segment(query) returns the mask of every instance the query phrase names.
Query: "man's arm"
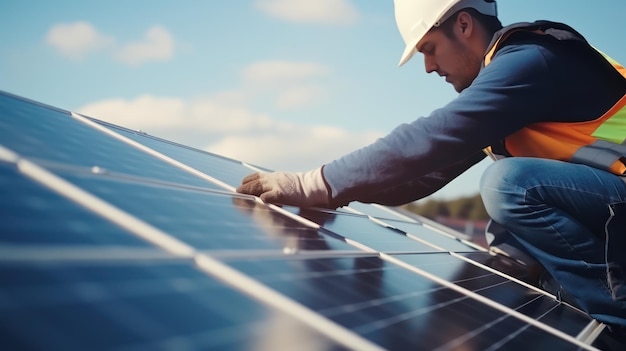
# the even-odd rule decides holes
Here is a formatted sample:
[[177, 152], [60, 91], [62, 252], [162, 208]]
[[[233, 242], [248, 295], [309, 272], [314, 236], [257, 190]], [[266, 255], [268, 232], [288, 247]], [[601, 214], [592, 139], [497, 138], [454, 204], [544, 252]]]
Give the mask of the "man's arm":
[[[482, 160], [487, 156], [482, 150], [471, 155], [470, 157], [441, 170], [430, 173], [422, 177], [385, 189], [376, 192], [359, 194], [354, 200], [366, 203], [374, 203], [391, 206], [398, 206], [424, 198], [434, 193], [446, 185], [474, 165]], [[331, 202], [331, 207], [335, 208], [345, 204]]]
[[363, 194], [369, 194], [417, 179], [446, 168], [477, 153], [484, 148], [496, 143], [527, 125], [561, 116], [561, 81], [554, 79], [554, 69], [545, 59], [551, 55], [544, 47], [532, 44], [505, 46], [497, 54], [490, 65], [483, 69], [473, 83], [456, 98], [444, 107], [434, 111], [430, 115], [399, 126], [386, 136], [367, 146], [330, 163], [325, 166], [324, 175], [331, 189], [332, 198], [340, 204], [358, 198]]
[[[401, 200], [414, 199], [421, 195], [427, 194], [456, 177], [445, 177], [436, 173], [475, 156], [485, 147], [495, 143], [527, 125], [563, 116], [563, 96], [569, 92], [558, 75], [564, 75], [560, 66], [562, 61], [555, 60], [555, 55], [543, 46], [530, 42], [503, 47], [496, 55], [490, 65], [483, 69], [475, 81], [454, 100], [444, 107], [433, 112], [430, 116], [419, 118], [413, 122], [400, 125], [388, 135], [365, 147], [344, 156], [324, 166], [322, 178], [327, 186], [328, 198], [327, 206], [343, 205], [355, 200], [391, 203], [396, 203], [399, 198], [395, 196], [387, 197], [383, 189], [392, 189], [391, 196], [406, 188], [417, 192]], [[417, 190], [422, 184], [427, 191]], [[296, 205], [305, 206], [311, 204], [304, 202]]]

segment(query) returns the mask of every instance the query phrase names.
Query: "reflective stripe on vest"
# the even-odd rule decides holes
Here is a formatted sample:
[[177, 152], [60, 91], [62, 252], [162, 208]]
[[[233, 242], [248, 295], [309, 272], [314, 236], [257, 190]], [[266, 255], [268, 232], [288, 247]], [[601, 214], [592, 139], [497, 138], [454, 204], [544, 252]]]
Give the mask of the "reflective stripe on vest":
[[[581, 122], [543, 122], [530, 125], [505, 138], [504, 142], [506, 149], [512, 156], [535, 157], [546, 158], [585, 164], [621, 175], [626, 174], [626, 94], [612, 108], [600, 117], [593, 120]], [[485, 56], [484, 65], [488, 65], [500, 46], [513, 33], [517, 31], [528, 31], [540, 34], [545, 33], [534, 28], [523, 28], [518, 27], [502, 34]], [[598, 51], [622, 76], [626, 78], [626, 69], [621, 65], [603, 53]], [[488, 147], [485, 151], [489, 156]]]

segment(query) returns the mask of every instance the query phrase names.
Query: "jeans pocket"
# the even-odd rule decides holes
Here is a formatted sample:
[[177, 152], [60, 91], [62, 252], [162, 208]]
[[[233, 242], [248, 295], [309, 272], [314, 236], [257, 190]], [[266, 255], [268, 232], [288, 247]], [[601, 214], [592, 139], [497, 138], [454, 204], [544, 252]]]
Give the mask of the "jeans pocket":
[[607, 270], [607, 278], [609, 286], [611, 290], [613, 300], [618, 301], [622, 301], [626, 300], [626, 203], [618, 203], [609, 205], [610, 216], [606, 224], [606, 240], [605, 255]]

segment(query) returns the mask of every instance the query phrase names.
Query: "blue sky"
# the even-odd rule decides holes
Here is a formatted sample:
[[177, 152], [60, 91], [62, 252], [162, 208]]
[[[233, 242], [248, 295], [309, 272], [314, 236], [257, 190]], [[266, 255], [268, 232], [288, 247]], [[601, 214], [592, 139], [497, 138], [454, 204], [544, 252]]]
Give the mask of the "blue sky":
[[[426, 115], [456, 97], [454, 90], [438, 76], [425, 74], [421, 57], [417, 56], [402, 68], [397, 67], [403, 44], [394, 22], [392, 0], [240, 0], [221, 1], [181, 0], [175, 1], [149, 0], [69, 1], [2, 0], [0, 6], [0, 90], [101, 119], [188, 145], [270, 168], [294, 171], [311, 169], [367, 144], [401, 124]], [[623, 44], [623, 15], [626, 11], [625, 0], [573, 1], [508, 0], [498, 2], [501, 21], [505, 24], [542, 19], [564, 22], [579, 30], [592, 44], [626, 64], [626, 51]], [[436, 197], [449, 198], [476, 193], [479, 175], [489, 162], [485, 161], [439, 192]]]

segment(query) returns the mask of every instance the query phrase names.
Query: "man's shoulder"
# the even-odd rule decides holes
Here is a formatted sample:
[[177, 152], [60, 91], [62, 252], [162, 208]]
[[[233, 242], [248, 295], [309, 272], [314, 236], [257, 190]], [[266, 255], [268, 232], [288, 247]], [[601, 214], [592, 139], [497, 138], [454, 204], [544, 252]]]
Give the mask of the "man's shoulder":
[[537, 59], [546, 60], [555, 59], [562, 60], [572, 56], [572, 53], [577, 53], [581, 55], [585, 55], [594, 51], [584, 37], [571, 27], [562, 23], [542, 20], [533, 22], [520, 22], [505, 27], [495, 34], [488, 51], [492, 53], [494, 60], [514, 53], [518, 56], [526, 56], [525, 59], [530, 61], [534, 57]]
[[526, 37], [539, 38], [548, 38], [555, 39], [559, 41], [574, 41], [587, 44], [587, 42], [583, 35], [568, 25], [563, 23], [544, 20], [539, 20], [532, 22], [520, 22], [512, 24], [502, 28], [502, 29], [494, 34], [492, 41], [492, 45], [494, 45], [500, 41], [509, 42], [512, 40], [521, 36]]

